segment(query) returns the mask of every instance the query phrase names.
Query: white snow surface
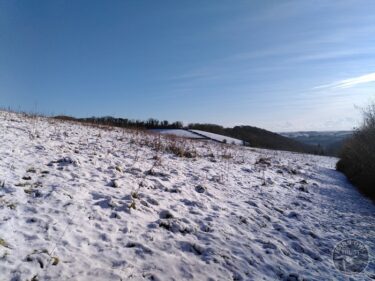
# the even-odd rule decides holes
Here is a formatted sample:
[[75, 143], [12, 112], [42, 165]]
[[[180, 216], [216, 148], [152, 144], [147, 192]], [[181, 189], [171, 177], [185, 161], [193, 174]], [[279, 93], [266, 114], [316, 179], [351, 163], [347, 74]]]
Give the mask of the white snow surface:
[[[334, 170], [337, 159], [332, 158], [195, 141], [173, 144], [197, 151], [196, 158], [179, 157], [155, 145], [155, 135], [115, 128], [99, 128], [44, 118], [30, 118], [16, 113], [0, 112], [0, 280], [200, 280], [371, 280], [375, 278], [375, 267], [372, 261], [363, 273], [349, 277], [336, 270], [331, 257], [333, 248], [341, 239], [354, 238], [363, 241], [373, 258], [375, 247], [375, 207], [370, 201], [359, 194], [343, 175]], [[165, 147], [174, 143], [163, 137], [162, 142]]]
[[243, 141], [241, 140], [218, 134], [207, 132], [205, 131], [192, 129], [190, 131], [201, 135], [216, 141], [222, 142], [226, 141], [226, 143], [230, 144], [243, 145]]
[[204, 139], [205, 137], [199, 135], [194, 133], [187, 130], [181, 129], [152, 129], [149, 131], [153, 132], [166, 135], [173, 135], [173, 136], [189, 138], [194, 139]]

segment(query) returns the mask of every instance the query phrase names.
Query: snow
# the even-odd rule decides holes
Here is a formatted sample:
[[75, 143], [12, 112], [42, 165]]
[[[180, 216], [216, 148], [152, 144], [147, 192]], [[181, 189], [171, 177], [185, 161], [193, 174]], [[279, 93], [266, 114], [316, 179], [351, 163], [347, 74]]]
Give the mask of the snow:
[[[363, 242], [372, 254], [375, 250], [375, 205], [359, 194], [334, 167], [337, 159], [333, 158], [225, 145], [198, 141], [161, 139], [153, 134], [107, 127], [101, 128], [44, 118], [33, 118], [0, 111], [0, 280], [126, 280], [346, 280], [345, 276], [335, 269], [331, 258], [333, 247], [343, 239], [354, 238]], [[375, 266], [372, 261], [364, 273], [347, 280], [368, 280], [375, 277]], [[190, 158], [177, 156], [179, 149], [194, 151]]]
[[179, 137], [183, 137], [193, 139], [205, 139], [205, 137], [199, 135], [184, 129], [152, 129], [149, 131], [156, 133], [167, 135], [171, 135]]
[[155, 133], [159, 133], [165, 135], [171, 135], [179, 137], [189, 138], [192, 139], [211, 140], [221, 142], [225, 142], [228, 144], [244, 145], [242, 144], [245, 143], [241, 140], [225, 136], [200, 130], [186, 129], [151, 129], [150, 131]]
[[204, 131], [200, 130], [189, 130], [193, 132], [209, 138], [220, 142], [225, 142], [229, 144], [243, 145], [243, 141], [238, 139], [233, 138], [217, 134]]

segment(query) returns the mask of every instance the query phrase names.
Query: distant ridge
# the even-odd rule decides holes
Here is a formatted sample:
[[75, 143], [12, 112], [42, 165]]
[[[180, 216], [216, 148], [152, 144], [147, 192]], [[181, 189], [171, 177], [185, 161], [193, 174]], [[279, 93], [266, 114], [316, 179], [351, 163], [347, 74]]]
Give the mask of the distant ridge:
[[353, 135], [353, 131], [302, 131], [298, 132], [291, 132], [279, 133], [284, 136], [306, 144], [318, 147], [327, 155], [338, 156], [341, 149], [346, 141]]
[[255, 147], [278, 150], [282, 150], [307, 153], [321, 154], [321, 151], [315, 146], [304, 144], [302, 143], [276, 133], [259, 128], [251, 126], [236, 126], [232, 128], [225, 128], [222, 126], [214, 124], [197, 124], [191, 124], [188, 126], [190, 130], [191, 129], [201, 130], [214, 133], [223, 135], [239, 139], [251, 144], [251, 146]]

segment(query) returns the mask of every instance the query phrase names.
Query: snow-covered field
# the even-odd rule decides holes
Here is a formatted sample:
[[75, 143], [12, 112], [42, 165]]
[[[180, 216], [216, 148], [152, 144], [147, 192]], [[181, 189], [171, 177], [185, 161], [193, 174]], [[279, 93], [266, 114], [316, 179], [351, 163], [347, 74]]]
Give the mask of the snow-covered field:
[[[359, 194], [334, 167], [337, 159], [332, 158], [265, 150], [195, 141], [161, 139], [155, 135], [116, 129], [102, 129], [49, 119], [25, 117], [0, 111], [0, 280], [91, 280], [334, 280], [375, 280], [375, 264], [371, 261], [364, 273], [350, 277], [345, 276], [335, 269], [331, 257], [333, 248], [341, 239], [354, 238], [364, 242], [373, 258], [375, 247], [375, 206]], [[182, 150], [191, 151], [189, 158], [176, 156]]]
[[184, 129], [152, 129], [148, 131], [165, 135], [169, 135], [174, 136], [187, 138], [194, 139], [205, 139], [205, 137], [199, 135]]
[[204, 131], [200, 130], [191, 129], [190, 131], [206, 137], [219, 142], [225, 142], [229, 144], [243, 145], [244, 142], [241, 140], [217, 134]]
[[168, 135], [186, 138], [193, 139], [209, 140], [224, 143], [230, 144], [243, 145], [244, 141], [226, 136], [218, 134], [208, 132], [200, 130], [188, 129], [151, 129], [150, 132], [159, 133], [159, 134]]

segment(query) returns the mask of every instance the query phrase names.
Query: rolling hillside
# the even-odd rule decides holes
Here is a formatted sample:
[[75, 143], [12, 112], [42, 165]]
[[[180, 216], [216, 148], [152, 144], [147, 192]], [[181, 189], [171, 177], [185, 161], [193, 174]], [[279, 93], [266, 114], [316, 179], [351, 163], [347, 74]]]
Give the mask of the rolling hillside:
[[[156, 136], [145, 132], [112, 127], [100, 128], [75, 122], [0, 112], [0, 142], [0, 280], [80, 280], [84, 281], [127, 280], [342, 280], [347, 278], [332, 263], [332, 250], [341, 240], [354, 237], [363, 241], [370, 252], [375, 250], [375, 206], [355, 190], [343, 175], [335, 170], [336, 158], [224, 145], [217, 143]], [[370, 262], [366, 271], [356, 276], [361, 280], [371, 280], [375, 275], [375, 265]]]
[[196, 129], [205, 131], [224, 135], [245, 141], [254, 147], [298, 152], [311, 153], [315, 153], [319, 152], [316, 147], [311, 145], [305, 144], [281, 135], [262, 129], [256, 127], [248, 126], [236, 126], [232, 128], [225, 128], [221, 126], [213, 124], [190, 124], [189, 127], [191, 129]]

